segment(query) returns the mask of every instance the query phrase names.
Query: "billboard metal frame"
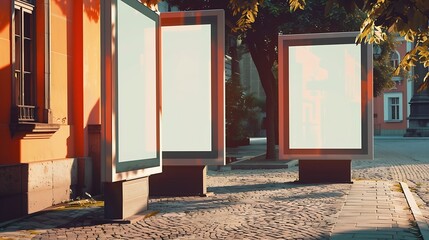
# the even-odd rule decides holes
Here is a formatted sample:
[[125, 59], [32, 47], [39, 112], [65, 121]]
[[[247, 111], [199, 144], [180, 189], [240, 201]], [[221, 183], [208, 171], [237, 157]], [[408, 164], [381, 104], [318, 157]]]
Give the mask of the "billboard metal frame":
[[[279, 65], [279, 158], [284, 159], [317, 160], [339, 160], [362, 159], [373, 159], [373, 99], [372, 54], [372, 45], [365, 44], [361, 44], [360, 48], [361, 56], [361, 148], [290, 148], [290, 114], [289, 99], [290, 95], [289, 84], [289, 48], [296, 46], [313, 46], [343, 44], [355, 44], [355, 38], [359, 32], [346, 32], [344, 33], [324, 33], [310, 34], [280, 35], [278, 39], [279, 45], [278, 59]], [[336, 109], [340, 115], [342, 109]]]
[[[191, 149], [188, 151], [167, 151], [163, 150], [163, 165], [177, 166], [184, 165], [196, 166], [213, 165], [225, 165], [225, 135], [224, 82], [224, 56], [225, 52], [224, 48], [225, 30], [224, 10], [203, 10], [201, 11], [169, 12], [161, 13], [161, 28], [163, 27], [210, 24], [211, 28], [211, 70], [210, 74], [211, 78], [211, 140], [211, 151], [195, 151]], [[176, 55], [171, 57], [177, 58]], [[167, 81], [163, 81], [165, 84]]]

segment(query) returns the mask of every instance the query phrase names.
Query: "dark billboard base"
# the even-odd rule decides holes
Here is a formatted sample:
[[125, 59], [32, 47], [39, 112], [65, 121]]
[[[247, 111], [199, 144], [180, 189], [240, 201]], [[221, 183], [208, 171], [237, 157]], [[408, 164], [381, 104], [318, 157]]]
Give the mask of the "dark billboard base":
[[302, 183], [351, 183], [351, 160], [299, 160], [299, 182]]

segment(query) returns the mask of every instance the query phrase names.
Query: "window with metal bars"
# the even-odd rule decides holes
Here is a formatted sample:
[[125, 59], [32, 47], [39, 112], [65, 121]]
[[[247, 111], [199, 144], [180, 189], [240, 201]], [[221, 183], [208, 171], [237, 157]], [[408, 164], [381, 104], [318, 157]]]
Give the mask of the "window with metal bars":
[[60, 125], [52, 122], [52, 115], [50, 107], [50, 38], [50, 0], [14, 0], [11, 16], [12, 27], [11, 30], [11, 44], [12, 72], [11, 76], [12, 88], [12, 97], [10, 129], [12, 136], [17, 137], [37, 136], [39, 138], [48, 138], [60, 129]]
[[18, 121], [36, 121], [37, 119], [36, 113], [35, 80], [34, 62], [35, 56], [35, 27], [34, 6], [32, 1], [14, 1], [14, 50], [15, 58], [14, 67], [14, 75], [15, 101], [17, 109], [17, 115]]

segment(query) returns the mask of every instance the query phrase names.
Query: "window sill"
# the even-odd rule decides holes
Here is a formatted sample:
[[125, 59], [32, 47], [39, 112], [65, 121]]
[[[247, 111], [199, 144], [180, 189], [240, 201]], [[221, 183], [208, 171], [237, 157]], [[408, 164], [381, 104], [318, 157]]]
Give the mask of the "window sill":
[[398, 123], [402, 122], [402, 120], [385, 120], [386, 123]]
[[19, 122], [17, 123], [11, 124], [10, 127], [11, 132], [14, 137], [27, 138], [49, 138], [60, 129], [60, 124], [41, 123], [35, 122]]

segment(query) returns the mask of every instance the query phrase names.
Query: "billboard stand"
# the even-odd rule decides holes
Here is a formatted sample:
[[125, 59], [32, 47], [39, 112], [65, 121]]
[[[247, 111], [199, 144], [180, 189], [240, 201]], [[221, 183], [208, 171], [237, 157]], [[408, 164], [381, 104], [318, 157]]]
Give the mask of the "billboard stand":
[[162, 143], [163, 173], [150, 176], [150, 196], [203, 196], [207, 194], [206, 179], [207, 165], [225, 165], [225, 157], [224, 76], [225, 15], [223, 10], [203, 10], [201, 11], [171, 12], [161, 13], [161, 35], [162, 97]]
[[105, 196], [104, 217], [107, 219], [125, 219], [129, 217], [137, 214], [147, 210], [148, 204], [149, 190], [148, 177], [144, 177], [138, 179], [113, 182], [112, 183], [108, 182], [104, 184], [104, 198]]
[[207, 175], [207, 166], [163, 166], [163, 173], [150, 176], [149, 187], [150, 190], [149, 193], [150, 196], [207, 196], [207, 187], [206, 183]]
[[147, 209], [149, 192], [149, 176], [162, 172], [162, 162], [160, 144], [161, 83], [160, 72], [160, 29], [159, 16], [139, 2], [134, 0], [103, 0], [101, 4], [101, 80], [101, 109], [102, 115], [101, 136], [101, 177], [104, 184], [105, 202], [105, 218], [113, 220], [126, 219]]
[[373, 136], [372, 57], [372, 46], [367, 44], [355, 45], [355, 39], [359, 32], [344, 32], [340, 33], [328, 33], [283, 35], [279, 35], [279, 159], [299, 159], [299, 182], [306, 183], [321, 183], [331, 182], [351, 183], [351, 161], [361, 159], [373, 159]]
[[299, 160], [299, 182], [302, 183], [352, 183], [351, 174], [351, 160]]

